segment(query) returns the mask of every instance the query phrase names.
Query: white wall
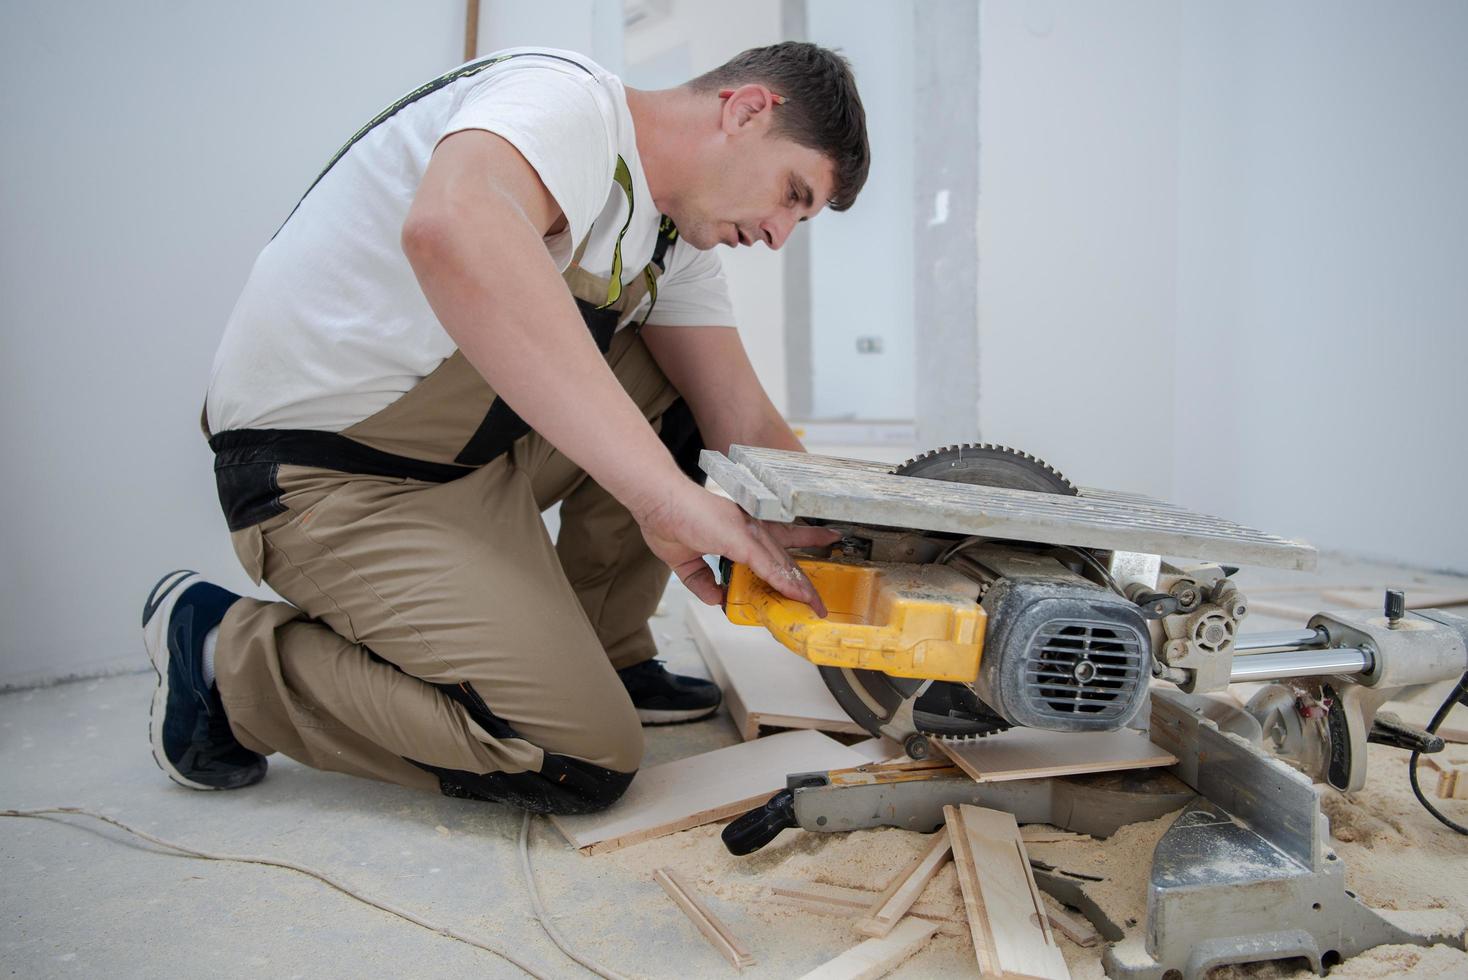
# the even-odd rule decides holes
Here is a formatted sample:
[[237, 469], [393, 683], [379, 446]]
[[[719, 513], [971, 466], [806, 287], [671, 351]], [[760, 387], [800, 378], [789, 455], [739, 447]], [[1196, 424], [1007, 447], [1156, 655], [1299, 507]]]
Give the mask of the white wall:
[[1337, 550], [1434, 567], [1468, 570], [1468, 524], [1455, 500], [1468, 475], [1468, 275], [1468, 58], [1468, 7], [1451, 3], [1395, 5], [1363, 0], [1297, 3], [1008, 2], [989, 0], [981, 21], [980, 203], [980, 425], [984, 438], [1015, 443], [1045, 456], [1078, 482], [1139, 490]]
[[[810, 224], [811, 343], [813, 354], [812, 414], [814, 418], [911, 419], [914, 414], [913, 244], [913, 13], [910, 5], [882, 0], [808, 0], [808, 41], [840, 50], [852, 64], [866, 113], [873, 158], [868, 179], [855, 207], [844, 213], [824, 213]], [[864, 353], [858, 349], [858, 338], [876, 338], [881, 349]]]
[[1359, 0], [1281, 4], [1254, 0], [1239, 5], [1189, 4], [1183, 19], [1179, 315], [1177, 359], [1177, 495], [1192, 503], [1334, 548], [1468, 572], [1468, 517], [1459, 501], [1468, 479], [1468, 62], [1468, 5], [1452, 2], [1393, 4]]
[[1178, 14], [1172, 4], [1121, 0], [1104, 4], [985, 2], [980, 11], [979, 421], [981, 437], [1037, 453], [1079, 483], [1168, 495], [1173, 471], [1171, 428], [1175, 302]]
[[144, 663], [137, 626], [144, 594], [160, 574], [178, 566], [194, 567], [238, 591], [250, 588], [229, 546], [198, 418], [215, 346], [255, 256], [329, 157], [360, 123], [413, 86], [461, 61], [464, 3], [319, 0], [315, 2], [58, 4], [31, 0], [0, 5], [0, 319], [0, 434], [6, 478], [0, 488], [0, 685]]

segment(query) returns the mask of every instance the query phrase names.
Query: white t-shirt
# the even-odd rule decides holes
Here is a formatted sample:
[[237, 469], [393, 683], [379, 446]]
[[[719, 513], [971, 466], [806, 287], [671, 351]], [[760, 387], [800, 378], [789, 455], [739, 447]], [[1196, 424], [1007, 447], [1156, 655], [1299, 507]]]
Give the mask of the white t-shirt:
[[[648, 191], [622, 82], [593, 62], [572, 52], [538, 48], [502, 52], [530, 52], [453, 81], [409, 103], [365, 132], [316, 184], [257, 259], [227, 326], [215, 359], [206, 409], [212, 432], [246, 428], [341, 430], [393, 403], [457, 349], [433, 313], [399, 244], [402, 225], [433, 150], [443, 137], [469, 128], [492, 132], [511, 142], [530, 163], [567, 217], [568, 230], [544, 239], [550, 254], [562, 271], [568, 266], [577, 243], [591, 233], [580, 265], [593, 275], [610, 276], [614, 244], [628, 212], [625, 194], [612, 180], [617, 156], [624, 158], [632, 176], [635, 212], [622, 241], [623, 282], [632, 282], [652, 257], [660, 216]], [[733, 326], [732, 310], [718, 257], [679, 240], [667, 252], [650, 325]], [[647, 301], [622, 324], [640, 319]]]

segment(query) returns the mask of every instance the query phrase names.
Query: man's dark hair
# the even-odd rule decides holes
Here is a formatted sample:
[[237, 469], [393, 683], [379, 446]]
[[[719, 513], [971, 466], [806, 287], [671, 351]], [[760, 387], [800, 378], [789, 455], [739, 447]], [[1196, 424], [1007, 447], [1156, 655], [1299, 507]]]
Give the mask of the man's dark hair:
[[687, 83], [695, 91], [712, 91], [753, 83], [761, 84], [788, 100], [776, 109], [772, 133], [824, 154], [833, 162], [835, 175], [833, 197], [828, 203], [832, 210], [843, 211], [850, 207], [867, 179], [870, 157], [864, 111], [848, 61], [836, 52], [806, 42], [787, 42], [746, 50], [723, 65]]

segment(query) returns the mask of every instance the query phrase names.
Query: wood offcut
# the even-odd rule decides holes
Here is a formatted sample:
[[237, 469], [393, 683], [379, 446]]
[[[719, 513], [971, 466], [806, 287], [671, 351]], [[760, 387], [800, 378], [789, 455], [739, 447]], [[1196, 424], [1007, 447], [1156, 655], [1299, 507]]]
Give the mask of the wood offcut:
[[1069, 973], [1050, 927], [1047, 911], [1033, 877], [1026, 852], [1013, 815], [977, 806], [944, 806], [944, 813], [981, 975], [1001, 977], [1012, 973], [1043, 980], [1068, 980]]
[[867, 764], [867, 757], [818, 732], [794, 730], [641, 770], [619, 802], [601, 812], [577, 815], [552, 815], [550, 819], [571, 844], [587, 854], [604, 852], [741, 814], [765, 802], [784, 786], [788, 773], [847, 768]]
[[654, 872], [654, 879], [687, 916], [713, 947], [737, 969], [741, 970], [755, 963], [755, 958], [734, 936], [729, 930], [704, 904], [695, 890], [670, 867], [663, 867]]
[[787, 650], [764, 629], [731, 624], [720, 608], [689, 602], [685, 619], [698, 649], [712, 677], [724, 693], [725, 704], [743, 740], [757, 739], [762, 728], [807, 729], [843, 734], [867, 734], [841, 708], [821, 678], [817, 666]]
[[961, 742], [938, 739], [932, 740], [955, 764], [977, 782], [994, 782], [1166, 766], [1178, 762], [1174, 755], [1152, 743], [1147, 735], [1129, 729], [1084, 734], [1025, 729], [1014, 729], [992, 737]]
[[951, 857], [951, 847], [946, 831], [941, 830], [934, 834], [928, 847], [907, 867], [901, 871], [868, 910], [868, 915], [857, 924], [858, 931], [868, 936], [879, 938], [888, 934], [906, 914], [938, 871]]
[[938, 927], [935, 923], [919, 918], [907, 917], [884, 938], [868, 939], [803, 976], [800, 980], [875, 980], [893, 969], [920, 949], [931, 937]]

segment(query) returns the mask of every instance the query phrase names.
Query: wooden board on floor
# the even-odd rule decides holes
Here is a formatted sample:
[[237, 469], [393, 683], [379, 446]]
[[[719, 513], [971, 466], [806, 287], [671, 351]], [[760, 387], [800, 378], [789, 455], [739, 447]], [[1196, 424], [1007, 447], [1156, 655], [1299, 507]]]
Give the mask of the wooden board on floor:
[[917, 918], [907, 917], [883, 938], [868, 939], [803, 976], [801, 980], [874, 980], [886, 974], [912, 955], [926, 943], [937, 929], [936, 923]]
[[703, 902], [696, 890], [671, 867], [663, 867], [654, 872], [654, 879], [688, 917], [693, 925], [701, 932], [710, 944], [738, 970], [755, 964], [755, 958]]
[[[855, 919], [865, 918], [879, 894], [873, 891], [815, 882], [797, 881], [773, 881], [767, 886], [770, 899], [825, 914]], [[941, 931], [955, 935], [967, 935], [967, 921], [961, 909], [956, 912], [940, 899], [917, 900], [910, 908], [909, 914], [939, 922]], [[946, 835], [946, 829], [938, 832]]]
[[1000, 811], [967, 805], [943, 807], [981, 975], [990, 976], [1020, 975], [1047, 980], [1068, 980], [1069, 972], [1056, 942], [1013, 815]]
[[940, 868], [949, 860], [951, 848], [947, 833], [940, 832], [933, 835], [933, 839], [926, 850], [916, 857], [910, 865], [902, 870], [869, 908], [867, 917], [858, 923], [857, 930], [865, 935], [877, 938], [887, 935], [908, 912]]
[[580, 815], [552, 815], [551, 820], [571, 844], [588, 854], [602, 853], [740, 814], [763, 803], [784, 786], [789, 773], [854, 767], [867, 763], [865, 757], [817, 731], [797, 731], [782, 733], [645, 769], [636, 775], [623, 798], [605, 811]]
[[936, 739], [932, 740], [957, 766], [978, 782], [993, 782], [1166, 766], [1178, 762], [1175, 756], [1153, 744], [1146, 735], [1129, 729], [1103, 733], [1068, 733], [1016, 728], [981, 739], [959, 742]]
[[837, 704], [814, 665], [785, 648], [764, 629], [730, 624], [721, 609], [690, 600], [686, 608], [686, 622], [713, 679], [721, 686], [729, 712], [742, 738], [749, 741], [758, 737], [761, 726], [788, 729], [805, 729], [844, 734], [867, 734]]

